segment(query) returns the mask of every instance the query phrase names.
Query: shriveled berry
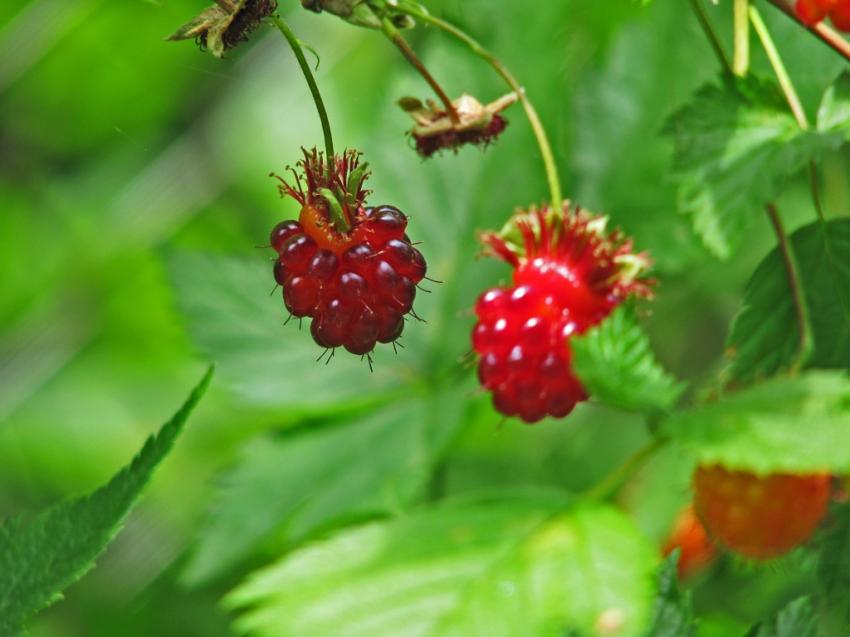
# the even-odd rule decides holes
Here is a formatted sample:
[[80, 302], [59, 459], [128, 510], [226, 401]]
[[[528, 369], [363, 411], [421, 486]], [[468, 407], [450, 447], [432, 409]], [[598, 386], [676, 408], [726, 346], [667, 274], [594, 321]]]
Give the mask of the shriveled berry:
[[281, 222], [276, 225], [270, 234], [270, 245], [276, 252], [280, 252], [281, 248], [288, 238], [303, 232], [301, 225], [297, 221], [291, 220], [287, 220]]
[[[359, 156], [351, 151], [334, 159], [335, 172], [329, 175], [326, 163], [320, 153], [312, 151], [299, 164], [305, 174], [294, 187], [282, 180], [281, 192], [296, 199], [302, 206], [298, 221], [281, 222], [272, 233], [272, 245], [280, 254], [274, 277], [282, 285], [285, 304], [293, 315], [312, 317], [311, 334], [319, 345], [327, 348], [344, 347], [354, 354], [369, 354], [378, 343], [393, 343], [405, 329], [403, 315], [411, 311], [416, 295], [416, 285], [426, 273], [425, 260], [406, 235], [407, 217], [397, 208], [390, 206], [366, 207], [362, 182], [352, 183], [352, 175], [364, 175], [362, 169], [358, 170]], [[338, 222], [340, 209], [332, 217], [329, 193], [336, 193], [344, 222]]]
[[513, 286], [490, 289], [480, 296], [475, 306], [478, 321], [473, 329], [472, 340], [474, 350], [480, 354], [479, 379], [484, 387], [493, 392], [493, 404], [498, 411], [509, 416], [517, 415], [527, 423], [537, 422], [547, 416], [564, 417], [572, 411], [577, 403], [587, 399], [587, 394], [570, 368], [569, 338], [599, 323], [631, 293], [648, 294], [648, 287], [633, 278], [640, 267], [626, 271], [621, 263], [628, 258], [640, 266], [641, 255], [630, 255], [631, 244], [616, 234], [604, 236], [598, 219], [565, 208], [563, 221], [550, 222], [542, 210], [516, 222], [525, 243], [525, 254], [520, 256], [501, 239], [492, 235], [485, 238], [492, 251], [514, 266]]
[[734, 471], [718, 466], [700, 466], [694, 474], [694, 505], [697, 514], [712, 538], [737, 553], [758, 560], [765, 560], [787, 553], [810, 538], [826, 514], [830, 493], [830, 476], [822, 474], [808, 475], [774, 474], [763, 477], [744, 471]]

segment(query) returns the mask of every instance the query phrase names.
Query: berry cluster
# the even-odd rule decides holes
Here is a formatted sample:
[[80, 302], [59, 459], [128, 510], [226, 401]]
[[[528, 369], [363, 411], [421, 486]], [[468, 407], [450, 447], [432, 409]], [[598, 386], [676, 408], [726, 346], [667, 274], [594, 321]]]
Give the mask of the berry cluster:
[[796, 7], [796, 11], [802, 22], [810, 26], [814, 26], [828, 17], [836, 28], [844, 32], [850, 32], [850, 0], [797, 0]]
[[713, 538], [737, 553], [758, 560], [773, 558], [788, 552], [810, 538], [826, 514], [830, 495], [831, 479], [827, 474], [806, 475], [774, 474], [764, 477], [741, 471], [731, 471], [719, 466], [700, 466], [694, 476], [695, 499], [694, 504], [697, 514]]
[[489, 289], [478, 299], [475, 309], [478, 319], [472, 334], [473, 349], [480, 355], [478, 371], [480, 383], [492, 393], [495, 409], [508, 416], [518, 416], [527, 423], [534, 423], [548, 416], [563, 417], [588, 396], [571, 369], [570, 336], [584, 332], [604, 319], [631, 294], [649, 295], [649, 286], [637, 277], [648, 265], [648, 258], [631, 253], [632, 244], [618, 233], [605, 234], [605, 219], [574, 210], [565, 202], [563, 216], [553, 217], [544, 209], [521, 215], [515, 224], [524, 241], [524, 254], [520, 255], [500, 236], [485, 235], [484, 240], [494, 254], [514, 267], [513, 286]]
[[274, 267], [275, 280], [282, 286], [284, 303], [291, 314], [297, 318], [312, 317], [311, 334], [320, 346], [330, 349], [342, 346], [352, 354], [367, 355], [379, 343], [393, 343], [401, 336], [404, 326], [404, 316], [412, 311], [417, 285], [426, 275], [426, 261], [406, 235], [407, 217], [394, 206], [366, 207], [363, 183], [367, 174], [356, 153], [350, 151], [334, 159], [333, 171], [328, 169], [321, 154], [313, 150], [300, 162], [306, 185], [296, 171], [294, 187], [282, 180], [281, 193], [295, 198], [302, 206], [298, 221], [283, 221], [274, 228], [270, 238], [271, 246], [279, 255]]

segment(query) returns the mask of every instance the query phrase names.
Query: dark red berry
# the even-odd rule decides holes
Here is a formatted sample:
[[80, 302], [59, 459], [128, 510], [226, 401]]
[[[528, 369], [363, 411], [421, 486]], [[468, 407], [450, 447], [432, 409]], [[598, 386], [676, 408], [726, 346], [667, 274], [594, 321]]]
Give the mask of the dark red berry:
[[270, 245], [276, 252], [280, 252], [281, 248], [287, 239], [297, 234], [302, 233], [302, 227], [296, 220], [286, 220], [277, 224], [270, 234]]
[[493, 394], [493, 404], [500, 413], [534, 423], [548, 416], [563, 417], [569, 414], [577, 403], [588, 398], [585, 391], [571, 370], [569, 340], [574, 333], [582, 333], [605, 318], [630, 294], [649, 294], [649, 287], [635, 278], [648, 263], [644, 255], [631, 255], [631, 244], [618, 234], [604, 235], [601, 220], [565, 206], [564, 220], [550, 221], [541, 210], [520, 217], [516, 223], [524, 242], [524, 254], [520, 255], [499, 237], [488, 235], [484, 239], [492, 251], [514, 267], [513, 286], [490, 289], [482, 294], [474, 307], [478, 320], [472, 332], [473, 349], [480, 354], [478, 374], [481, 384]]
[[[392, 206], [365, 207], [362, 181], [352, 185], [350, 177], [358, 170], [359, 156], [351, 151], [335, 159], [336, 173], [328, 175], [321, 153], [307, 153], [300, 165], [305, 174], [294, 189], [283, 181], [281, 192], [293, 197], [302, 205], [299, 221], [282, 222], [272, 231], [271, 244], [280, 255], [275, 267], [275, 279], [282, 285], [285, 306], [296, 317], [312, 317], [311, 333], [316, 343], [325, 348], [345, 347], [349, 352], [361, 355], [370, 353], [378, 342], [391, 343], [399, 338], [404, 328], [404, 315], [411, 311], [416, 295], [416, 286], [426, 274], [425, 260], [406, 235], [407, 218], [399, 209]], [[329, 191], [340, 195], [338, 202], [348, 228], [338, 228], [337, 217], [331, 217], [329, 203], [318, 194]]]

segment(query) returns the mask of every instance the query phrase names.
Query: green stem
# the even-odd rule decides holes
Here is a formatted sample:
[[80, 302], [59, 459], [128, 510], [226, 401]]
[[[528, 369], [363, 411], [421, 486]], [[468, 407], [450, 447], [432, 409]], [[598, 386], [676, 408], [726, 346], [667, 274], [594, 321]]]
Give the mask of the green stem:
[[430, 86], [441, 101], [452, 122], [456, 124], [459, 123], [460, 119], [452, 101], [441, 86], [428, 70], [389, 18], [385, 17], [382, 20], [382, 29], [384, 33], [396, 46], [408, 61], [422, 76]]
[[[810, 125], [801, 101], [791, 78], [783, 62], [780, 54], [768, 29], [756, 7], [751, 7], [750, 18], [779, 82], [791, 110], [801, 130], [808, 130]], [[820, 222], [825, 222], [825, 214], [819, 191], [817, 168], [815, 161], [811, 160], [809, 164], [809, 172], [810, 186], [813, 202]]]
[[610, 473], [593, 486], [581, 494], [582, 499], [589, 500], [604, 500], [609, 498], [657, 452], [669, 443], [671, 439], [664, 437], [657, 437], [638, 450]]
[[810, 126], [804, 109], [798, 94], [783, 62], [780, 54], [757, 8], [752, 6], [749, 13], [750, 19], [763, 47], [778, 80], [794, 117], [802, 130], [808, 130]]
[[748, 12], [750, 0], [734, 0], [733, 10], [734, 18], [734, 39], [733, 72], [738, 76], [743, 77], [748, 73], [750, 64], [749, 37], [749, 19]]
[[334, 159], [335, 155], [332, 134], [329, 119], [319, 89], [299, 41], [288, 25], [283, 21], [279, 15], [272, 15], [271, 20], [284, 36], [292, 49], [298, 62], [312, 95], [321, 123], [323, 130], [327, 165], [330, 172], [334, 171]]
[[714, 28], [703, 6], [701, 0], [690, 0], [692, 8], [702, 29], [707, 37], [713, 49], [725, 72], [729, 74], [733, 74], [732, 65]]
[[788, 239], [776, 206], [772, 203], [766, 205], [767, 214], [777, 237], [780, 251], [785, 267], [800, 334], [797, 356], [791, 366], [792, 373], [799, 371], [808, 360], [813, 350], [813, 336], [801, 278], [797, 261], [791, 245]]
[[810, 187], [813, 201], [820, 223], [822, 224], [826, 222], [826, 215], [820, 193], [819, 177], [816, 162], [813, 160], [809, 162], [809, 167]]
[[422, 11], [405, 6], [398, 6], [396, 10], [411, 16], [442, 30], [466, 44], [474, 53], [486, 61], [517, 95], [522, 104], [537, 141], [545, 168], [549, 187], [553, 214], [560, 217], [563, 213], [563, 199], [557, 166], [552, 148], [538, 113], [522, 87], [510, 71], [502, 64], [498, 58], [486, 49], [471, 36], [452, 24]]

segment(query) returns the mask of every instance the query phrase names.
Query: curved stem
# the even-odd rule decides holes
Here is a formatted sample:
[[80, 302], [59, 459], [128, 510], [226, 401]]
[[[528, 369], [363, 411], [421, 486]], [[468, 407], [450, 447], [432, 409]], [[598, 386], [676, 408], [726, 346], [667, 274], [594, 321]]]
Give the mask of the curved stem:
[[734, 18], [734, 40], [733, 71], [735, 75], [742, 77], [748, 73], [750, 64], [749, 35], [749, 22], [748, 11], [750, 0], [734, 0], [733, 10]]
[[669, 443], [671, 439], [664, 437], [658, 437], [653, 439], [643, 447], [639, 449], [614, 470], [593, 486], [581, 494], [582, 499], [591, 500], [603, 500], [610, 497], [631, 477], [658, 451]]
[[731, 75], [733, 74], [732, 65], [714, 28], [702, 4], [701, 0], [690, 0], [692, 8], [702, 29], [707, 37], [715, 54], [720, 62], [725, 72]]
[[331, 173], [334, 169], [334, 159], [335, 155], [332, 134], [329, 119], [317, 84], [304, 54], [303, 49], [299, 41], [287, 24], [283, 21], [279, 15], [273, 15], [270, 19], [281, 32], [286, 39], [293, 51], [307, 83], [313, 98], [323, 128], [327, 167]]
[[382, 20], [382, 29], [384, 33], [396, 46], [408, 61], [422, 76], [430, 86], [441, 101], [452, 122], [456, 124], [459, 123], [460, 119], [452, 101], [441, 86], [431, 74], [389, 18], [385, 17]]
[[834, 30], [826, 25], [822, 23], [812, 26], [806, 25], [798, 16], [792, 4], [785, 0], [767, 0], [790, 18], [805, 28], [834, 50], [841, 56], [850, 61], [850, 43]]
[[813, 349], [813, 337], [802, 283], [797, 262], [792, 248], [785, 232], [777, 207], [772, 202], [766, 205], [767, 213], [776, 235], [779, 243], [779, 249], [785, 266], [799, 330], [799, 342], [797, 354], [791, 366], [791, 372], [798, 372], [808, 360]]
[[466, 44], [474, 53], [488, 62], [512, 90], [516, 92], [532, 128], [539, 147], [545, 168], [549, 187], [553, 214], [559, 216], [563, 213], [563, 199], [557, 166], [552, 148], [540, 118], [536, 110], [522, 87], [510, 71], [495, 56], [469, 35], [454, 25], [430, 14], [406, 6], [395, 9], [437, 27]]
[[810, 126], [804, 109], [798, 94], [783, 62], [780, 54], [759, 12], [755, 6], [750, 6], [750, 19], [763, 47], [782, 89], [791, 110], [798, 124], [803, 131], [808, 130]]

